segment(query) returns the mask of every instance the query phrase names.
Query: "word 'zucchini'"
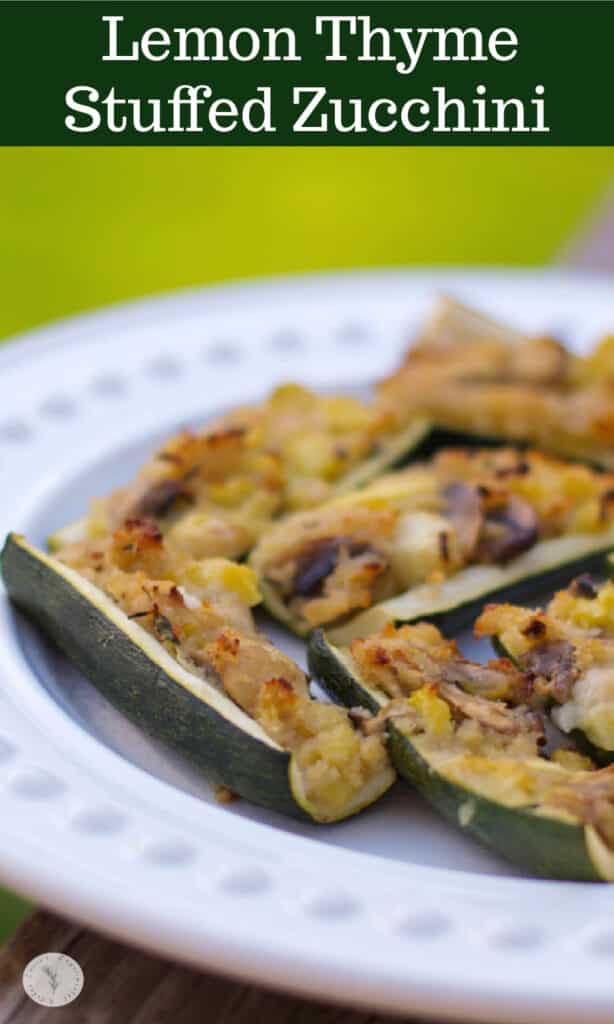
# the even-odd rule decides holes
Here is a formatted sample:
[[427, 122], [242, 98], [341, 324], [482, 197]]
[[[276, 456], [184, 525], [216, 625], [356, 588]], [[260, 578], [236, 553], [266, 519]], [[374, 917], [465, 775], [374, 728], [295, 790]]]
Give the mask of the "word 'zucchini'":
[[571, 880], [614, 881], [614, 767], [594, 771], [589, 760], [570, 750], [558, 751], [548, 760], [538, 755], [544, 744], [542, 716], [527, 707], [512, 708], [493, 697], [498, 691], [523, 690], [526, 681], [508, 660], [479, 665], [464, 660], [452, 642], [445, 641], [433, 625], [423, 624], [387, 630], [345, 648], [335, 647], [320, 630], [311, 635], [309, 657], [310, 669], [337, 700], [349, 707], [363, 706], [372, 714], [363, 721], [366, 732], [384, 728], [392, 761], [401, 776], [414, 786], [445, 818], [510, 860], [534, 874]]
[[[367, 752], [358, 738], [355, 753], [362, 770], [351, 784], [336, 772], [327, 774], [327, 736], [339, 757], [339, 740], [352, 744], [353, 729], [348, 728], [347, 716], [333, 723], [330, 730], [288, 750], [268, 735], [263, 726], [238, 706], [211, 677], [191, 671], [176, 655], [176, 632], [155, 605], [160, 641], [138, 623], [139, 614], [130, 618], [114, 600], [73, 568], [32, 548], [21, 536], [9, 535], [2, 554], [2, 574], [11, 600], [42, 628], [112, 704], [148, 733], [165, 743], [213, 781], [262, 806], [305, 820], [330, 821], [349, 816], [376, 800], [391, 784], [395, 777], [386, 757], [373, 748]], [[282, 680], [271, 680], [276, 722], [292, 697], [292, 688]], [[326, 707], [305, 699], [302, 713], [313, 716], [326, 713]], [[191, 605], [185, 605], [176, 586], [168, 594], [185, 616]], [[258, 655], [257, 644], [267, 642], [251, 636], [252, 658]], [[228, 657], [238, 634], [228, 635]]]
[[260, 589], [270, 612], [301, 635], [324, 626], [335, 644], [375, 632], [387, 623], [413, 622], [429, 617], [450, 631], [465, 626], [484, 599], [497, 594], [522, 598], [539, 587], [554, 586], [574, 572], [592, 569], [614, 544], [614, 474], [603, 474], [584, 466], [517, 449], [495, 448], [471, 451], [463, 449], [443, 450], [429, 461], [380, 478], [358, 492], [344, 495], [318, 508], [292, 516], [270, 529], [252, 553], [250, 563], [258, 575]]

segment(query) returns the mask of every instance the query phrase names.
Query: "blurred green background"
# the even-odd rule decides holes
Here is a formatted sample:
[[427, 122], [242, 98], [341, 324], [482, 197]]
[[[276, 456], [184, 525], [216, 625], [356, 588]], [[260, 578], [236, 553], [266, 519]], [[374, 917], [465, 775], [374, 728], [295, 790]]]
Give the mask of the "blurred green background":
[[124, 298], [177, 287], [244, 276], [333, 267], [434, 263], [538, 263], [553, 259], [565, 239], [592, 206], [614, 172], [614, 149], [548, 149], [274, 148], [152, 149], [3, 149], [0, 164], [1, 278], [0, 337], [56, 317]]
[[[303, 148], [121, 149], [77, 148], [0, 150], [0, 269], [1, 275], [0, 338], [52, 319], [107, 303], [172, 288], [263, 274], [340, 267], [419, 264], [537, 264], [552, 261], [582, 220], [592, 212], [614, 175], [614, 149], [477, 148], [415, 149], [407, 148]], [[0, 938], [6, 937], [27, 909], [25, 902], [0, 892]]]

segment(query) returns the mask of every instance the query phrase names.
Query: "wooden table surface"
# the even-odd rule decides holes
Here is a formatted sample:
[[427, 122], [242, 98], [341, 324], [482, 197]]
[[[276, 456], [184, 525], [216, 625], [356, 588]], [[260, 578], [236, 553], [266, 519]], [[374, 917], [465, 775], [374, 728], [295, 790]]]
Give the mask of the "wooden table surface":
[[[32, 915], [0, 953], [0, 1024], [174, 1024], [286, 1024], [383, 1024], [391, 1019], [364, 1012], [356, 1012], [272, 992], [180, 966], [113, 941], [41, 909]], [[66, 952], [82, 966], [85, 978], [83, 991], [76, 1001], [60, 1009], [39, 1007], [24, 993], [21, 974], [30, 959], [46, 951]], [[614, 271], [614, 203], [606, 203], [561, 255], [561, 264], [588, 271]]]

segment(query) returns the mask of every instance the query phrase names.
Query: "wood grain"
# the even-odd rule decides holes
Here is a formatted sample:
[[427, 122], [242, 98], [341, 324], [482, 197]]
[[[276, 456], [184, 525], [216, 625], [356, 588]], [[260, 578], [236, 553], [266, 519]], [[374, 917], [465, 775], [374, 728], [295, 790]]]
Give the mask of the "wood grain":
[[[390, 1019], [319, 1004], [271, 992], [179, 966], [95, 934], [45, 911], [39, 911], [30, 917], [0, 953], [0, 1024], [154, 1024], [319, 1024], [386, 1024]], [[83, 968], [85, 980], [83, 991], [76, 1001], [61, 1009], [41, 1007], [32, 1002], [22, 989], [22, 971], [31, 958], [46, 951], [64, 952], [73, 957]]]

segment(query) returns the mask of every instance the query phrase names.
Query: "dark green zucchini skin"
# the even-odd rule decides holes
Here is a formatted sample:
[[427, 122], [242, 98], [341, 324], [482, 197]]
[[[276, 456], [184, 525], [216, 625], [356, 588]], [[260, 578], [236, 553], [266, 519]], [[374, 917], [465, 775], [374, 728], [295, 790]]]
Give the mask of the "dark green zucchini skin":
[[[476, 617], [481, 611], [485, 603], [497, 602], [520, 603], [534, 599], [536, 592], [559, 589], [567, 585], [577, 574], [596, 572], [602, 569], [604, 557], [609, 549], [608, 547], [596, 553], [579, 558], [547, 571], [541, 572], [495, 590], [491, 590], [466, 603], [425, 616], [429, 622], [439, 627], [445, 635], [450, 636], [473, 625]], [[409, 620], [399, 620], [395, 624], [400, 625]], [[420, 621], [420, 617], [410, 621]]]
[[441, 425], [434, 420], [422, 431], [421, 435], [416, 434], [410, 445], [397, 457], [388, 461], [388, 468], [399, 468], [417, 460], [426, 459], [445, 448], [466, 448], [470, 449], [489, 448], [496, 448], [512, 446], [520, 451], [540, 447], [561, 459], [585, 464], [597, 469], [614, 470], [614, 451], [610, 454], [604, 453], [602, 457], [586, 458], [558, 448], [538, 445], [526, 439], [500, 435], [474, 433]]
[[[603, 881], [589, 857], [582, 827], [548, 818], [544, 818], [523, 810], [510, 808], [478, 795], [448, 780], [432, 769], [408, 738], [390, 723], [388, 733], [388, 747], [392, 761], [400, 775], [417, 789], [442, 816], [512, 863], [547, 878], [580, 881]], [[461, 808], [471, 809], [466, 824], [462, 824], [459, 815]]]
[[166, 744], [214, 783], [223, 784], [234, 792], [259, 805], [305, 821], [313, 820], [293, 798], [288, 775], [290, 754], [271, 747], [251, 736], [176, 681], [96, 606], [17, 538], [11, 534], [7, 539], [1, 557], [2, 574], [10, 599], [45, 632], [96, 687], [110, 703], [146, 732]]
[[334, 647], [329, 643], [323, 630], [317, 629], [311, 633], [308, 644], [307, 655], [309, 672], [321, 683], [328, 694], [338, 703], [347, 707], [364, 707], [375, 714], [380, 709], [381, 705], [358, 680], [343, 663], [337, 655]]
[[555, 446], [539, 445], [526, 439], [520, 439], [507, 436], [474, 433], [445, 427], [435, 421], [417, 450], [411, 457], [427, 457], [444, 448], [494, 448], [511, 446], [520, 450], [540, 448], [561, 459], [573, 462], [579, 462], [597, 469], [614, 470], [614, 453], [603, 453], [602, 457], [587, 458]]
[[579, 752], [589, 757], [600, 767], [606, 767], [614, 763], [614, 752], [595, 746], [581, 730], [575, 729], [569, 735]]
[[411, 457], [427, 458], [435, 454], [443, 448], [496, 448], [511, 445], [521, 450], [525, 449], [529, 446], [523, 442], [513, 441], [508, 438], [489, 435], [474, 434], [441, 426], [432, 422], [430, 432], [425, 436], [415, 454], [413, 452]]
[[522, 443], [512, 442], [507, 438], [466, 433], [445, 428], [433, 423], [425, 423], [420, 432], [416, 430], [406, 442], [404, 449], [398, 449], [398, 454], [389, 456], [385, 465], [381, 466], [378, 472], [382, 472], [400, 468], [419, 460], [425, 460], [445, 448], [497, 448], [512, 444], [517, 448], [524, 449], [528, 446]]
[[[510, 808], [478, 795], [448, 780], [431, 768], [408, 738], [389, 721], [387, 729], [389, 755], [400, 776], [417, 789], [426, 800], [450, 822], [468, 833], [509, 861], [530, 871], [549, 878], [586, 881], [602, 881], [587, 851], [582, 827]], [[383, 706], [362, 684], [342, 661], [322, 630], [318, 630], [310, 637], [308, 657], [310, 670], [333, 699], [347, 707], [362, 706], [375, 713]], [[471, 814], [463, 825], [458, 814], [463, 807], [471, 807]]]

